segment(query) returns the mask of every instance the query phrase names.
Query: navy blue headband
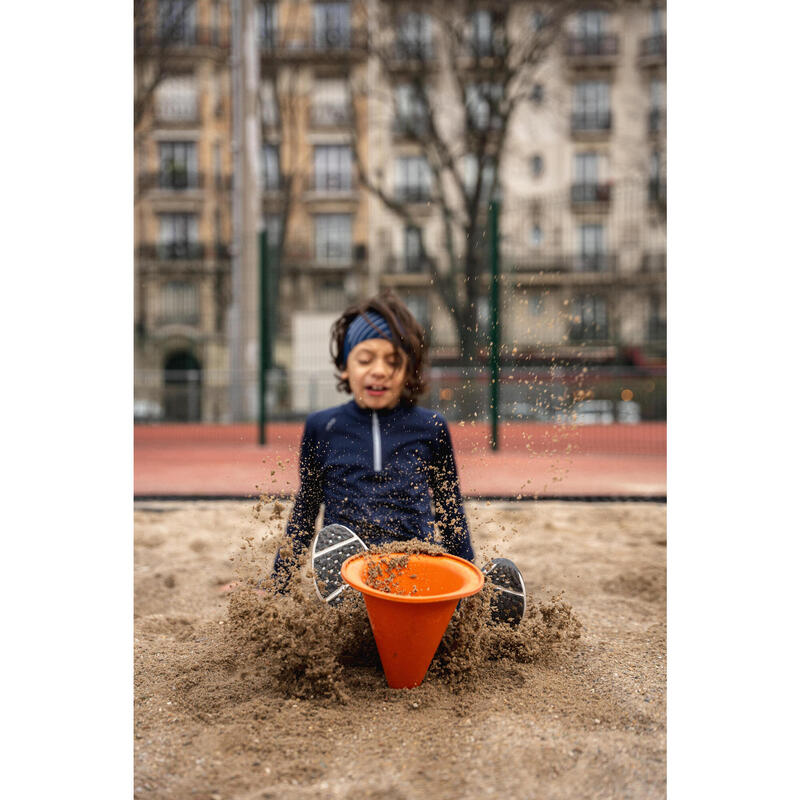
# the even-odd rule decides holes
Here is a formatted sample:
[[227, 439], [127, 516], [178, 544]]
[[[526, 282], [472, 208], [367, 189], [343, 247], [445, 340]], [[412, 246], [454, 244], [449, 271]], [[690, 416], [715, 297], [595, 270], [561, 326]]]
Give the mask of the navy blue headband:
[[391, 329], [382, 315], [373, 311], [368, 311], [365, 316], [369, 319], [372, 325], [361, 315], [354, 318], [348, 327], [343, 346], [342, 359], [345, 364], [350, 353], [355, 346], [366, 340], [374, 338], [384, 338], [391, 341], [392, 337]]

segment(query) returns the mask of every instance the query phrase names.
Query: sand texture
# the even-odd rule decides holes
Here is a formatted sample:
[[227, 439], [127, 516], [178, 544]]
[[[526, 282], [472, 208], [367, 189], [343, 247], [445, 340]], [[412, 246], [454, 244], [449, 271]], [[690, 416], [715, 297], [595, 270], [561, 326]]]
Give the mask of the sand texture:
[[317, 602], [307, 567], [301, 567], [287, 597], [254, 592], [251, 588], [266, 572], [290, 507], [265, 500], [257, 505], [240, 502], [141, 502], [135, 508], [135, 689], [135, 797], [240, 800], [292, 798], [340, 798], [344, 800], [448, 800], [452, 798], [663, 798], [666, 794], [666, 506], [651, 503], [469, 502], [466, 507], [479, 564], [498, 554], [514, 559], [524, 574], [529, 607], [520, 629], [488, 627], [488, 592], [459, 606], [422, 686], [409, 690], [387, 689], [360, 596], [354, 595], [339, 611]]

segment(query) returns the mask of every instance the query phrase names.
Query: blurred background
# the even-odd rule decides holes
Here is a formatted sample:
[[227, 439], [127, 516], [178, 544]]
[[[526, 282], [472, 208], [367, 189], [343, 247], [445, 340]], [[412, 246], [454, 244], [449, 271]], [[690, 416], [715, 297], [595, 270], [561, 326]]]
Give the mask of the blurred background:
[[443, 411], [449, 420], [488, 421], [496, 407], [501, 422], [607, 426], [606, 442], [629, 441], [633, 427], [655, 431], [656, 452], [663, 452], [666, 388], [666, 12], [664, 2], [429, 2], [274, 0], [137, 0], [134, 4], [135, 423], [151, 426], [223, 425], [302, 420], [310, 411], [340, 403], [328, 350], [330, 324], [347, 305], [391, 286], [428, 330], [431, 370], [422, 405]]

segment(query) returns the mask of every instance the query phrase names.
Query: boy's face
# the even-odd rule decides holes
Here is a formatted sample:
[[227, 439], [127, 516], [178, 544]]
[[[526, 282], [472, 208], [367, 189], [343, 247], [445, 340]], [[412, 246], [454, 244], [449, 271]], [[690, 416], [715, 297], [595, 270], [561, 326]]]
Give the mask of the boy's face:
[[345, 369], [340, 375], [349, 382], [355, 401], [359, 407], [374, 410], [393, 408], [399, 403], [404, 385], [407, 365], [407, 357], [405, 353], [396, 349], [390, 341], [380, 338], [366, 339], [354, 347], [348, 356]]

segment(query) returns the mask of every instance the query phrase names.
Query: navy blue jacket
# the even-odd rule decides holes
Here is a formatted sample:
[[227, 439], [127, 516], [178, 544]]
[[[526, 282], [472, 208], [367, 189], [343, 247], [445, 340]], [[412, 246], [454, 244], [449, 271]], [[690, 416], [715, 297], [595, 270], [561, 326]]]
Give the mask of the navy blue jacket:
[[[416, 538], [434, 542], [434, 523], [439, 530], [440, 544], [453, 554], [472, 561], [474, 554], [462, 501], [450, 434], [446, 421], [438, 412], [402, 404], [392, 409], [374, 411], [361, 408], [352, 400], [345, 404], [312, 414], [307, 419], [301, 443], [299, 460], [300, 488], [286, 529], [296, 555], [310, 545], [320, 505], [324, 503], [323, 525], [339, 523], [351, 528], [369, 545]], [[274, 569], [285, 574], [285, 565], [278, 555]]]

